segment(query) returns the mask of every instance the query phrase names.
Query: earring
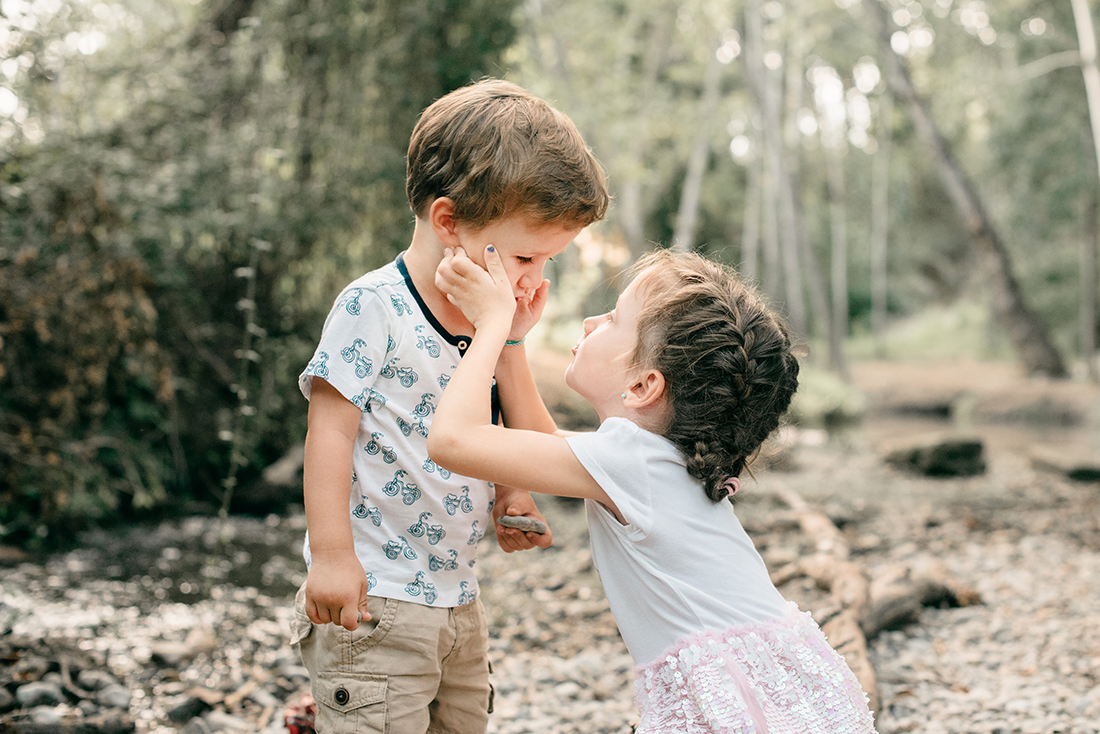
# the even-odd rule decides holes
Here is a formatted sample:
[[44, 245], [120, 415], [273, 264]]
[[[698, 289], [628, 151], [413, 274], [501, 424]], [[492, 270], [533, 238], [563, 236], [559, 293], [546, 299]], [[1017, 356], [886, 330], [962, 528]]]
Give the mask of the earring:
[[621, 399], [625, 400], [626, 396], [626, 393], [622, 393], [621, 395]]

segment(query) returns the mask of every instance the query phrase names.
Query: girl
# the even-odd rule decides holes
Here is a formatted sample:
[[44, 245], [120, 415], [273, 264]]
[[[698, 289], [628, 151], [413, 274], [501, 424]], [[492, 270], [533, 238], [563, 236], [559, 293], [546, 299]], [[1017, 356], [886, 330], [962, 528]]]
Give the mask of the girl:
[[485, 271], [459, 250], [447, 253], [436, 273], [437, 284], [474, 324], [477, 334], [444, 392], [427, 441], [430, 458], [450, 471], [548, 494], [585, 498], [593, 556], [621, 634], [637, 666], [634, 695], [641, 715], [638, 734], [690, 733], [823, 734], [875, 731], [864, 693], [841, 657], [829, 645], [811, 617], [783, 599], [725, 498], [739, 487], [738, 475], [779, 421], [797, 386], [798, 367], [786, 329], [733, 273], [696, 255], [659, 252], [643, 258], [613, 311], [587, 320], [564, 379], [595, 407], [602, 424], [596, 433], [566, 435], [513, 430], [493, 425], [485, 400], [500, 351], [505, 348], [516, 302], [498, 254], [488, 246]]

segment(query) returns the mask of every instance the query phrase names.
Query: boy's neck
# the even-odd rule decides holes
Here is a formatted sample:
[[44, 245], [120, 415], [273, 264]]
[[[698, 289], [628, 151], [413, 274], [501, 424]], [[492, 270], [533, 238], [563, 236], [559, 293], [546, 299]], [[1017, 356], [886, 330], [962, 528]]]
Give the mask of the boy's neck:
[[436, 270], [443, 257], [443, 245], [431, 232], [429, 227], [418, 219], [414, 231], [413, 239], [403, 258], [409, 276], [425, 304], [439, 323], [452, 335], [473, 335], [474, 328], [458, 307], [454, 306], [436, 286], [435, 281]]

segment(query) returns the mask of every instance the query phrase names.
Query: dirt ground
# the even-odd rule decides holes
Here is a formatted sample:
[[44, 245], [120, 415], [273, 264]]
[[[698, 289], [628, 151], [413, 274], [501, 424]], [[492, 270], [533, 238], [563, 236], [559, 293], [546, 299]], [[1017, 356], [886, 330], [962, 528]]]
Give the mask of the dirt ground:
[[[1100, 388], [1077, 382], [1026, 379], [1012, 365], [946, 362], [921, 364], [865, 363], [853, 367], [853, 383], [866, 400], [863, 419], [831, 431], [801, 428], [784, 432], [780, 462], [744, 482], [735, 510], [773, 572], [811, 552], [775, 491], [780, 487], [796, 491], [839, 526], [854, 559], [873, 581], [897, 566], [929, 566], [975, 592], [980, 602], [961, 608], [923, 608], [915, 622], [881, 633], [867, 644], [880, 700], [875, 716], [879, 734], [1100, 734], [1100, 481], [1076, 481], [1036, 465], [1031, 455], [1039, 448], [1095, 465], [1100, 457]], [[74, 551], [5, 565], [0, 580], [0, 635], [78, 645], [130, 695], [125, 711], [139, 734], [173, 734], [183, 725], [169, 713], [190, 705], [197, 686], [203, 690], [203, 711], [183, 731], [285, 733], [280, 710], [303, 692], [307, 678], [287, 640], [294, 591], [305, 577], [300, 554], [305, 518], [294, 511], [286, 516], [183, 519], [125, 533], [92, 533]], [[478, 570], [488, 621], [496, 698], [490, 734], [629, 734], [637, 718], [631, 695], [632, 661], [623, 645], [591, 560], [583, 511], [578, 502], [539, 498], [555, 542], [547, 551], [504, 554], [490, 535], [480, 544]], [[931, 432], [953, 432], [981, 438], [988, 467], [972, 477], [929, 478], [897, 469], [883, 460], [889, 447]], [[538, 355], [537, 375], [562, 427], [592, 426], [592, 412], [560, 382], [568, 357]], [[803, 576], [782, 584], [781, 592], [815, 615], [828, 602], [827, 593]], [[5, 717], [81, 717], [74, 704], [10, 712]], [[200, 591], [204, 577], [213, 583], [209, 596]], [[215, 551], [226, 537], [233, 552]]]
[[[1033, 454], [1044, 449], [1095, 466], [1100, 462], [1100, 388], [1083, 382], [1028, 379], [1013, 365], [966, 362], [911, 364], [876, 362], [853, 365], [851, 382], [865, 397], [866, 413], [858, 422], [832, 430], [792, 429], [784, 433], [782, 461], [745, 482], [737, 512], [773, 572], [810, 551], [796, 532], [776, 530], [776, 519], [786, 508], [775, 496], [777, 486], [793, 490], [828, 514], [842, 530], [855, 559], [872, 580], [900, 566], [933, 564], [949, 579], [973, 590], [981, 602], [968, 608], [924, 609], [917, 623], [880, 634], [867, 645], [881, 696], [876, 718], [879, 733], [1094, 734], [1100, 730], [1100, 526], [1100, 483], [1074, 481], [1035, 464]], [[495, 733], [630, 731], [629, 659], [616, 636], [586, 550], [583, 513], [545, 500], [557, 548], [543, 557], [503, 556], [490, 549], [484, 558], [483, 592], [497, 631], [497, 666], [506, 672], [549, 670], [526, 686], [503, 686]], [[892, 467], [883, 458], [892, 447], [933, 434], [965, 435], [981, 439], [988, 469], [974, 476], [929, 478]], [[540, 359], [538, 377], [560, 424], [584, 426], [592, 417], [559, 386], [563, 359]], [[828, 604], [827, 594], [807, 578], [797, 578], [781, 586], [781, 593], [813, 613]], [[583, 650], [599, 650], [598, 675], [563, 661], [585, 659]], [[547, 564], [551, 589], [531, 570]], [[542, 601], [532, 610], [527, 594]]]

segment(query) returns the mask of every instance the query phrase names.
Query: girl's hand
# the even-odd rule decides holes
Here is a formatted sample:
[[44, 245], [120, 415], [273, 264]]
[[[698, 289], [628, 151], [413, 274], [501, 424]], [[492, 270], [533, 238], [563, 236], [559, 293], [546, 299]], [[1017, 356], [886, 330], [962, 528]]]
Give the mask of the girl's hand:
[[436, 287], [444, 294], [452, 304], [458, 307], [478, 331], [492, 324], [502, 324], [510, 334], [517, 303], [510, 282], [498, 253], [492, 245], [486, 248], [485, 255], [486, 268], [482, 268], [471, 260], [462, 248], [445, 248], [443, 258], [438, 266], [435, 278]]

